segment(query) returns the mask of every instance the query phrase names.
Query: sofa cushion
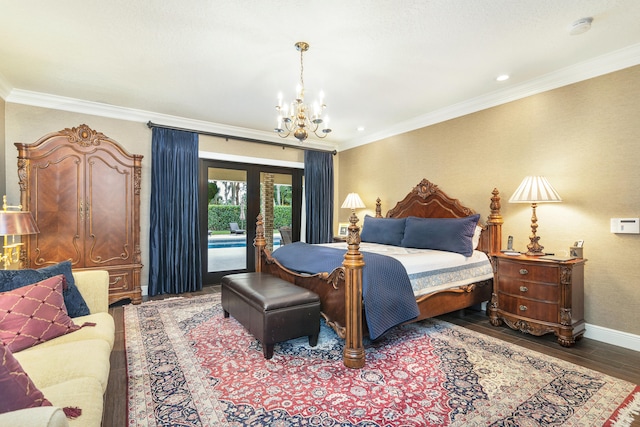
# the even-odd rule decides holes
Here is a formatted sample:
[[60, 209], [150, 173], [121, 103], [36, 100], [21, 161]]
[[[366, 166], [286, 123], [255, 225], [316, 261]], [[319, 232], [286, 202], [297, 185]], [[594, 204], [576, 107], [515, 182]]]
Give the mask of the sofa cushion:
[[79, 326], [75, 325], [67, 313], [62, 294], [63, 283], [65, 279], [63, 275], [58, 275], [44, 280], [40, 282], [0, 294], [0, 339], [11, 351], [16, 352], [62, 335], [78, 330]]
[[108, 313], [100, 312], [93, 314], [73, 319], [74, 323], [78, 325], [82, 325], [87, 323], [96, 325], [89, 327], [84, 327], [72, 333], [63, 335], [33, 347], [22, 350], [20, 353], [36, 351], [42, 348], [46, 348], [55, 346], [66, 343], [83, 341], [96, 339], [100, 339], [108, 343], [110, 348], [113, 348], [115, 336], [115, 325], [113, 317]]
[[22, 351], [15, 354], [15, 358], [29, 375], [36, 386], [41, 389], [71, 379], [85, 377], [93, 377], [99, 381], [105, 393], [109, 377], [111, 348], [107, 342], [101, 339], [95, 339], [64, 343], [45, 348], [38, 346], [32, 348], [27, 351]]
[[42, 391], [54, 406], [65, 408], [76, 408], [80, 410], [81, 414], [75, 419], [68, 419], [69, 427], [101, 427], [103, 412], [103, 394], [101, 385], [99, 381], [92, 377], [83, 377], [81, 378], [75, 378], [67, 381], [42, 388]]
[[4, 413], [21, 409], [43, 406], [51, 406], [52, 404], [46, 399], [41, 391], [36, 386], [17, 361], [8, 347], [0, 342], [0, 388], [2, 397], [0, 400], [0, 413]]
[[66, 289], [62, 290], [67, 311], [70, 317], [77, 317], [89, 314], [89, 309], [86, 303], [75, 284], [70, 261], [65, 261], [57, 264], [37, 269], [9, 270], [0, 270], [0, 292], [8, 291], [32, 284], [57, 275], [64, 274], [66, 281]]

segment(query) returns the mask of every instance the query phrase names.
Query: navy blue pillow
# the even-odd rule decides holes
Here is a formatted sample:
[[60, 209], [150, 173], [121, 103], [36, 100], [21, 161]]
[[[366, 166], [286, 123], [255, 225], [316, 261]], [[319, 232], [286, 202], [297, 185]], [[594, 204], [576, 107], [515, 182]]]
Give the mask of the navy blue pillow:
[[33, 284], [54, 276], [64, 274], [67, 284], [67, 289], [63, 290], [63, 295], [65, 304], [69, 317], [77, 317], [90, 314], [89, 309], [84, 299], [77, 288], [72, 274], [71, 261], [65, 261], [57, 264], [38, 269], [8, 270], [0, 270], [0, 292], [10, 291], [21, 287]]
[[467, 257], [473, 255], [473, 246], [472, 241], [476, 226], [480, 217], [479, 213], [463, 218], [427, 218], [407, 217], [404, 236], [400, 246], [407, 247], [440, 250], [459, 253]]
[[366, 242], [400, 246], [405, 230], [405, 222], [406, 218], [377, 218], [366, 215], [363, 224], [361, 236], [361, 241]]

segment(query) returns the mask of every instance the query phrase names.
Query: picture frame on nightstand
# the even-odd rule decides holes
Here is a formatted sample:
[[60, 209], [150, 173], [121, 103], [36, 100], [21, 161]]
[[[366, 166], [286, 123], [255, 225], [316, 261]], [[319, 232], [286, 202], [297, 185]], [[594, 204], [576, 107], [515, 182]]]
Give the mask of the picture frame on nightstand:
[[575, 244], [569, 248], [569, 252], [570, 256], [579, 258], [583, 258], [583, 251], [584, 241], [582, 240], [578, 240], [573, 243]]
[[573, 246], [571, 247], [570, 248], [569, 253], [571, 257], [583, 258], [583, 248], [581, 247]]
[[338, 228], [338, 236], [345, 236], [345, 238], [348, 234], [348, 231], [349, 223], [339, 223]]

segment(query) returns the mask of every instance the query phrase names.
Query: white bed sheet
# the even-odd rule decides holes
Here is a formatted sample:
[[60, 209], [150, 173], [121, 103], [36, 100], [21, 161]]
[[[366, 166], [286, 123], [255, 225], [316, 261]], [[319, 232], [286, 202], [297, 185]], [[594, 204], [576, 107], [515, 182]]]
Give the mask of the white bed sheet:
[[[401, 262], [405, 268], [409, 277], [415, 295], [419, 296], [446, 289], [465, 285], [493, 278], [493, 271], [486, 253], [476, 250], [470, 258], [457, 253], [425, 249], [408, 248], [374, 243], [362, 242], [360, 246], [360, 251], [380, 254], [390, 256]], [[347, 245], [343, 242], [321, 245], [347, 250]]]

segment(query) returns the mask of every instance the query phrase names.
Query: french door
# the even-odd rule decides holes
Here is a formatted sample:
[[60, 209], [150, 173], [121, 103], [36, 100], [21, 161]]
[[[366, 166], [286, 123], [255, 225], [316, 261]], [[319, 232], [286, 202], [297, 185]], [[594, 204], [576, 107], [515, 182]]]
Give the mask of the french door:
[[281, 243], [279, 227], [291, 227], [292, 241], [300, 240], [303, 170], [290, 168], [200, 159], [200, 209], [201, 255], [203, 270], [203, 284], [217, 284], [224, 275], [238, 272], [255, 271], [255, 254], [253, 245], [257, 216], [262, 213], [268, 247], [276, 249]]

